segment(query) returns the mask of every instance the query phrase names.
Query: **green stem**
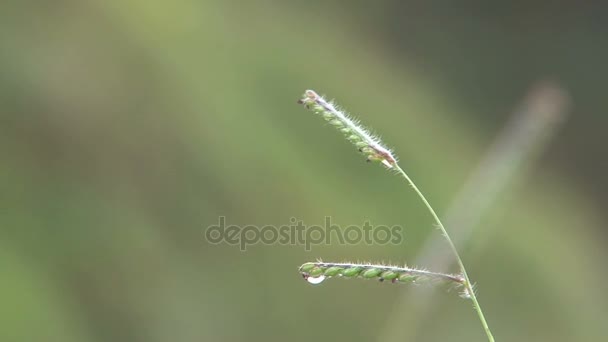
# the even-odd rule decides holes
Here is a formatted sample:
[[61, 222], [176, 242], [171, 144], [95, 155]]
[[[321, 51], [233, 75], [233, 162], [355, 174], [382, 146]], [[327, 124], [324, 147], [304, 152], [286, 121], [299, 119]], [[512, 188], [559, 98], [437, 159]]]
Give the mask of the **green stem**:
[[442, 233], [445, 237], [452, 251], [456, 258], [462, 274], [465, 280], [464, 286], [473, 303], [474, 308], [478, 315], [480, 321], [490, 342], [494, 342], [494, 338], [488, 325], [479, 303], [476, 297], [474, 290], [467, 273], [464, 265], [455, 246], [440, 219], [426, 198], [411, 179], [399, 165], [395, 164], [393, 165], [399, 173], [405, 178], [415, 191], [426, 206], [433, 217]]

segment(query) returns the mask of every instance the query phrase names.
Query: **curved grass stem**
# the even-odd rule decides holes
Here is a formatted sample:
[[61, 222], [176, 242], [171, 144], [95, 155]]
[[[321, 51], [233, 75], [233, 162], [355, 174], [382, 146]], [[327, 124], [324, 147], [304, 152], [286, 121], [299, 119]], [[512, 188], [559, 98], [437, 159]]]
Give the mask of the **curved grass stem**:
[[463, 262], [456, 248], [449, 235], [437, 214], [424, 195], [407, 174], [399, 165], [395, 163], [394, 167], [402, 177], [406, 179], [409, 184], [414, 190], [430, 212], [439, 228], [446, 239], [455, 257], [460, 268], [461, 273], [465, 280], [464, 284], [467, 294], [473, 302], [474, 309], [475, 309], [489, 341], [494, 342], [494, 338], [489, 327], [477, 298]]

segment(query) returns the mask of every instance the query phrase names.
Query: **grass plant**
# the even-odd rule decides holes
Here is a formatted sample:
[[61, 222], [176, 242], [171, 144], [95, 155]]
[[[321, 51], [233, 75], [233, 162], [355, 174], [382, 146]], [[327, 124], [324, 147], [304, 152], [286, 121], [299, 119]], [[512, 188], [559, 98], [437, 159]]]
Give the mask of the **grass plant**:
[[463, 289], [463, 297], [470, 299], [477, 314], [489, 341], [493, 342], [494, 338], [475, 294], [474, 285], [470, 280], [463, 262], [453, 242], [439, 217], [420, 189], [416, 185], [406, 172], [400, 167], [397, 160], [392, 151], [383, 145], [379, 138], [375, 137], [356, 120], [339, 108], [336, 104], [325, 99], [312, 90], [306, 90], [303, 96], [298, 102], [322, 117], [331, 125], [344, 134], [347, 139], [352, 142], [361, 153], [365, 155], [368, 162], [378, 162], [388, 169], [394, 171], [408, 182], [425, 205], [448, 244], [458, 264], [460, 271], [459, 276], [413, 269], [405, 267], [401, 268], [392, 266], [342, 263], [309, 262], [300, 267], [300, 271], [307, 280], [314, 284], [319, 283], [328, 277], [340, 276], [347, 277], [376, 278], [380, 280], [387, 280], [403, 282], [419, 281], [423, 279], [447, 280], [459, 284]]

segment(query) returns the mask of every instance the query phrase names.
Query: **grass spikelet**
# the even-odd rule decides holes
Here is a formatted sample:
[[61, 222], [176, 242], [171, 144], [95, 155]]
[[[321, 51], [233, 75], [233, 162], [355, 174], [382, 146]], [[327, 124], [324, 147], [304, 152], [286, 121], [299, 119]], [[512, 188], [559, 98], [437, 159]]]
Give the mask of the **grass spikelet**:
[[324, 118], [329, 124], [333, 126], [345, 135], [346, 139], [355, 145], [362, 154], [366, 155], [368, 161], [378, 161], [388, 168], [393, 168], [397, 162], [391, 151], [387, 148], [383, 146], [380, 140], [374, 136], [357, 121], [353, 119], [346, 113], [338, 108], [335, 104], [327, 101], [312, 90], [306, 90], [302, 98], [298, 102]]
[[316, 284], [323, 280], [327, 278], [337, 277], [348, 278], [376, 279], [381, 282], [388, 281], [392, 283], [442, 283], [454, 285], [462, 287], [466, 280], [460, 275], [433, 272], [421, 269], [377, 264], [343, 263], [318, 262], [309, 262], [300, 266], [299, 270], [303, 277], [307, 280], [313, 279], [312, 283]]

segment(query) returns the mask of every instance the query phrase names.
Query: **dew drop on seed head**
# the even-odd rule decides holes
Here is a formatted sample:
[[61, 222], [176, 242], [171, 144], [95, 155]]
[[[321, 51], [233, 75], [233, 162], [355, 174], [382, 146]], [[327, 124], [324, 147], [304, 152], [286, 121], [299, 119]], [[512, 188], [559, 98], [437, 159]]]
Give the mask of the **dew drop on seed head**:
[[323, 275], [321, 275], [317, 277], [311, 277], [309, 276], [306, 280], [311, 284], [315, 285], [319, 284], [324, 281], [326, 277]]

